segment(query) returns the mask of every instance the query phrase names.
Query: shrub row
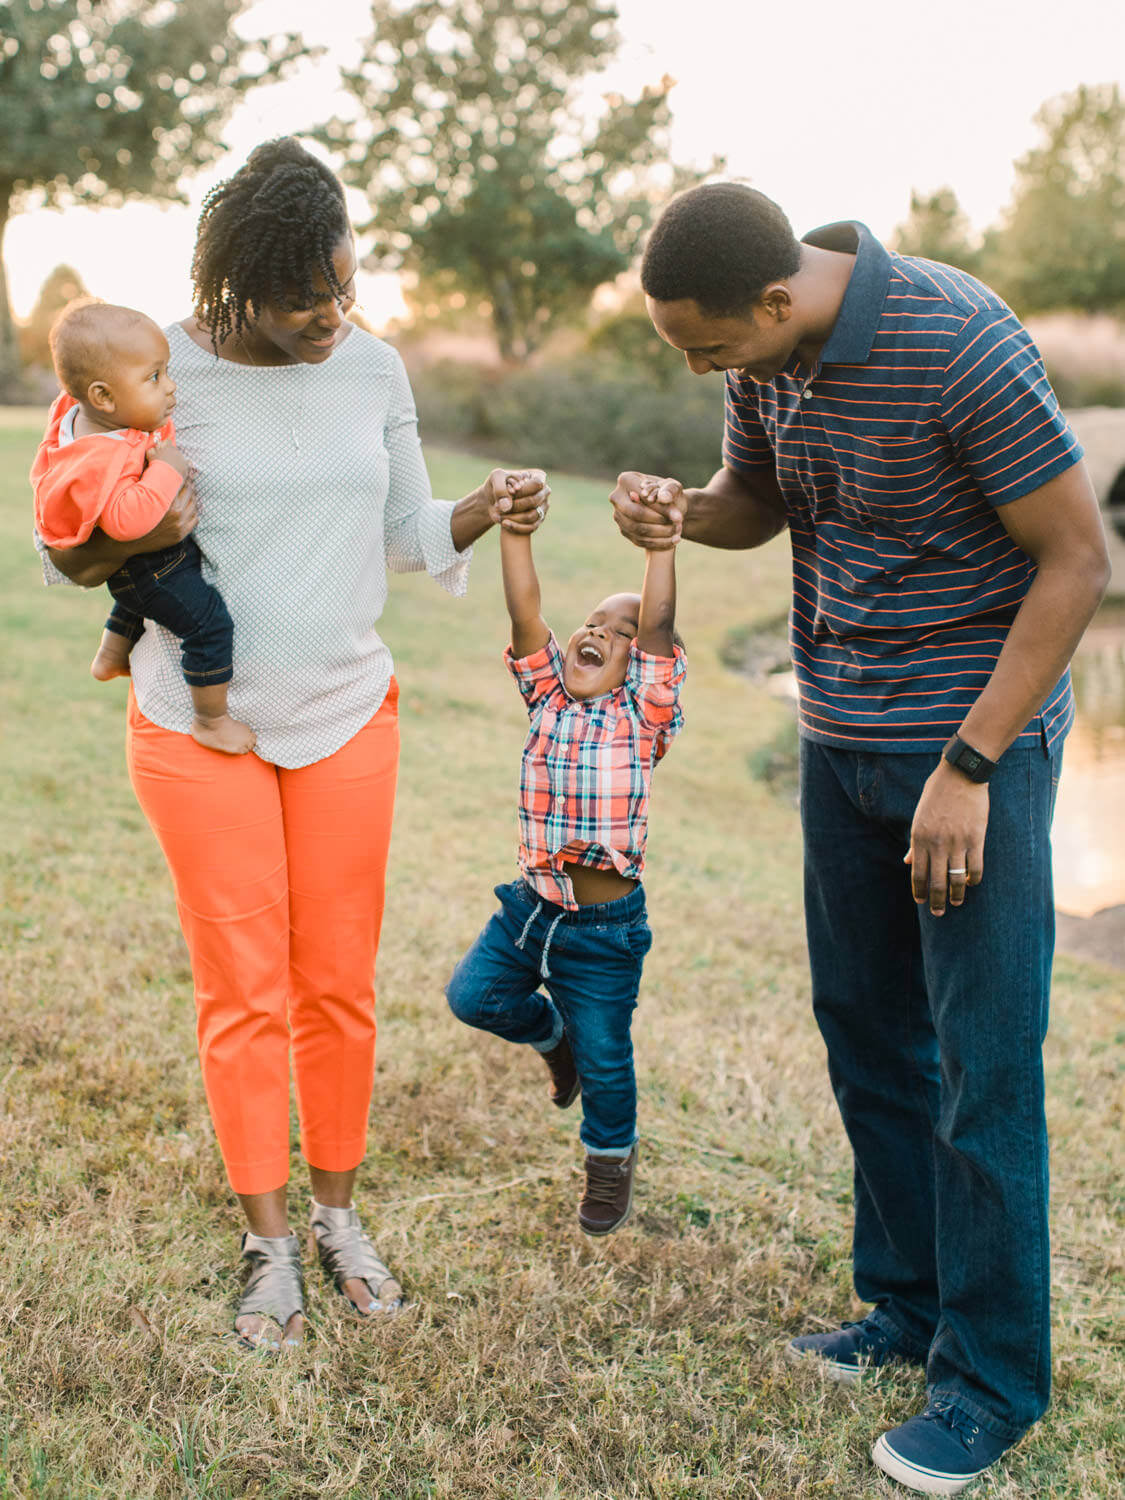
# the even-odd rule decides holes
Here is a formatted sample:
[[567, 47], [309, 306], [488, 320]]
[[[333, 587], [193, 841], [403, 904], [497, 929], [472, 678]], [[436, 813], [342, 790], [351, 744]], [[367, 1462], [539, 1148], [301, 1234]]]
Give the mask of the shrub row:
[[[625, 468], [675, 476], [687, 484], [702, 484], [720, 464], [724, 392], [720, 376], [696, 377], [686, 370], [649, 372], [596, 356], [502, 373], [448, 360], [411, 372], [423, 438], [505, 455], [512, 462], [525, 462], [599, 477], [613, 475]], [[1060, 360], [1049, 360], [1049, 373], [1063, 408], [1125, 404], [1125, 386], [1112, 369], [1077, 369]]]
[[497, 373], [447, 361], [411, 373], [423, 438], [504, 452], [511, 460], [596, 476], [614, 475], [625, 467], [675, 476], [687, 484], [702, 484], [720, 464], [723, 415], [723, 387], [719, 376], [701, 379], [684, 370], [658, 382], [613, 361], [588, 358], [531, 369]]
[[1065, 409], [1073, 409], [1098, 406], [1125, 407], [1125, 378], [1106, 371], [1075, 372], [1052, 364], [1049, 359], [1045, 359], [1049, 379], [1061, 406]]

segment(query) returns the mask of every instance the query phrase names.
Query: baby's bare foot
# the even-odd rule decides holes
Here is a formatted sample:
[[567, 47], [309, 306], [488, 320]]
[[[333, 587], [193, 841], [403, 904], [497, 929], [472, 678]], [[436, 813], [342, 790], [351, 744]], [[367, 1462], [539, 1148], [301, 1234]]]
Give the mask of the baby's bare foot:
[[127, 637], [113, 631], [106, 630], [90, 667], [91, 674], [97, 681], [108, 681], [117, 677], [130, 675], [130, 655], [132, 644]]
[[252, 750], [256, 743], [256, 735], [249, 726], [226, 715], [208, 719], [197, 715], [193, 720], [190, 732], [193, 738], [203, 746], [230, 755], [242, 755]]

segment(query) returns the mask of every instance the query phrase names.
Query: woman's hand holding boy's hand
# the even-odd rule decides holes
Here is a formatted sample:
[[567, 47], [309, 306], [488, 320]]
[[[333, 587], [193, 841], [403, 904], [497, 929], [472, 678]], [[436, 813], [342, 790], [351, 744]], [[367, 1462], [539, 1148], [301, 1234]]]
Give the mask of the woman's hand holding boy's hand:
[[685, 511], [684, 489], [679, 480], [627, 471], [619, 475], [617, 485], [609, 498], [614, 510], [614, 518], [622, 534], [637, 546], [652, 551], [667, 550], [676, 546], [681, 538]]
[[515, 471], [499, 468], [492, 470], [485, 485], [490, 521], [508, 531], [529, 535], [537, 530], [545, 518], [549, 505], [550, 491], [544, 471], [538, 469]]
[[543, 470], [511, 470], [497, 467], [484, 482], [454, 506], [450, 522], [451, 537], [457, 551], [462, 552], [494, 525], [499, 525], [503, 531], [528, 536], [538, 529], [548, 509], [550, 492]]
[[172, 442], [166, 439], [160, 439], [147, 450], [146, 457], [146, 465], [154, 461], [159, 460], [171, 466], [185, 479], [191, 475], [191, 465], [189, 461]]

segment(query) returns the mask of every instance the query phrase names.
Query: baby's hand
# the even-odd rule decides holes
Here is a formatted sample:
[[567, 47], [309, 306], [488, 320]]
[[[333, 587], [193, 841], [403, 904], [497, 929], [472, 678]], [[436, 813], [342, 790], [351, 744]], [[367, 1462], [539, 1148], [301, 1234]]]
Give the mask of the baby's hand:
[[664, 508], [678, 505], [682, 497], [683, 490], [680, 482], [673, 479], [644, 476], [639, 491], [640, 498], [643, 503]]
[[170, 465], [184, 478], [190, 477], [192, 469], [191, 464], [172, 442], [166, 439], [160, 439], [149, 448], [146, 454], [146, 466], [157, 459]]

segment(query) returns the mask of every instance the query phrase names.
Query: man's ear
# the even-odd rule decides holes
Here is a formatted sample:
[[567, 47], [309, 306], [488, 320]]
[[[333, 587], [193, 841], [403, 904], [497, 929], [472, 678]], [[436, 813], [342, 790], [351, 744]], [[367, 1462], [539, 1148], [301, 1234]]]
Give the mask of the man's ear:
[[86, 393], [86, 401], [99, 412], [108, 416], [113, 416], [116, 412], [116, 405], [114, 396], [109, 386], [104, 381], [94, 381], [89, 386]]
[[768, 285], [761, 294], [758, 300], [758, 304], [770, 320], [779, 323], [785, 322], [792, 316], [793, 306], [791, 291], [787, 282], [779, 281]]

